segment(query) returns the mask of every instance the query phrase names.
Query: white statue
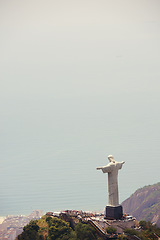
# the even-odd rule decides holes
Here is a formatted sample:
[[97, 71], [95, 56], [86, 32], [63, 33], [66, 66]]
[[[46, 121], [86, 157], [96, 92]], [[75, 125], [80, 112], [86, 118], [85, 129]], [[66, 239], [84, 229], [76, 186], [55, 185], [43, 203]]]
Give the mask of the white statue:
[[124, 161], [120, 162], [115, 161], [113, 156], [111, 155], [109, 155], [108, 158], [110, 162], [108, 165], [101, 167], [97, 167], [97, 170], [102, 170], [104, 174], [105, 173], [108, 173], [108, 205], [111, 206], [118, 206], [119, 204], [118, 186], [118, 170], [122, 168], [122, 166], [125, 162]]

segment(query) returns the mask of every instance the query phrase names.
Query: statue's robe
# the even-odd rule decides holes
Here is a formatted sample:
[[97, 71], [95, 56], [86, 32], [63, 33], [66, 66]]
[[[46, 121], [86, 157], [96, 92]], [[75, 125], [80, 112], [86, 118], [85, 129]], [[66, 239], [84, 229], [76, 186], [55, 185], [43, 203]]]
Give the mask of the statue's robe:
[[114, 161], [116, 162], [111, 162], [107, 165], [103, 167], [102, 168], [103, 173], [108, 173], [108, 199], [108, 205], [113, 206], [117, 206], [119, 205], [119, 201], [118, 186], [118, 170], [122, 168], [123, 162], [118, 162]]

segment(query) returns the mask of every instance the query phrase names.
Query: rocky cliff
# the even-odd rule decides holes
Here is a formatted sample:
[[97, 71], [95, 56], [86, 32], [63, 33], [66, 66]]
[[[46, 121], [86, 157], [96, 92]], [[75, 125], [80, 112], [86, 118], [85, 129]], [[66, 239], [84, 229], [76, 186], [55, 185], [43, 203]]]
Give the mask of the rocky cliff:
[[152, 223], [156, 223], [160, 228], [160, 183], [157, 183], [157, 184], [146, 186], [142, 188], [139, 189], [127, 199], [123, 202], [122, 203], [123, 209], [125, 214], [126, 213], [132, 215], [137, 218], [138, 221], [143, 220], [147, 221], [151, 221]]

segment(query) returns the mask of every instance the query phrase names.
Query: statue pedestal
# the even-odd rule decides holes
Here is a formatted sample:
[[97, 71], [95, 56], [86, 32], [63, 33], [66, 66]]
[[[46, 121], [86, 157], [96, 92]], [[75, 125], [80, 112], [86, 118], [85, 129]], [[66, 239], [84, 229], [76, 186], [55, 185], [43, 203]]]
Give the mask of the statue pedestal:
[[117, 206], [106, 206], [105, 211], [104, 218], [107, 219], [113, 220], [114, 219], [121, 219], [123, 215], [123, 209], [121, 205]]

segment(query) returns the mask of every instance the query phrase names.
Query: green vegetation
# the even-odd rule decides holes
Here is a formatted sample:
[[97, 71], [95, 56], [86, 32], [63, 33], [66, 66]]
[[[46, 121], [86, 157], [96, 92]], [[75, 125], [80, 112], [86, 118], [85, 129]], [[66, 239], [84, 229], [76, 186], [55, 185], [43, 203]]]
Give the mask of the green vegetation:
[[127, 240], [127, 236], [126, 236], [123, 234], [120, 235], [116, 238], [119, 240]]
[[22, 229], [24, 230], [21, 235], [18, 236], [18, 240], [24, 240], [22, 239], [31, 240], [29, 239], [39, 240], [43, 239], [43, 236], [42, 235], [38, 233], [39, 229], [39, 226], [37, 225], [37, 221], [32, 221]]
[[133, 236], [134, 235], [139, 236], [139, 232], [137, 230], [129, 228], [126, 228], [124, 231], [124, 233], [128, 235], [132, 235]]
[[112, 227], [107, 227], [106, 230], [108, 234], [116, 234], [117, 231], [116, 228]]
[[53, 218], [49, 217], [45, 220], [48, 222], [49, 227], [48, 234], [48, 238], [46, 239], [50, 240], [59, 239], [67, 240], [70, 235], [70, 234], [72, 230], [69, 226], [69, 223], [66, 222], [62, 220], [55, 217]]
[[140, 227], [141, 225], [142, 231], [141, 233], [145, 240], [146, 239], [158, 239], [158, 236], [160, 236], [160, 228], [155, 225], [151, 225], [153, 224], [149, 221], [148, 222], [144, 221], [140, 221], [139, 223]]
[[70, 223], [62, 220], [62, 219], [55, 217], [49, 217], [43, 216], [40, 220], [32, 221], [26, 226], [23, 228], [23, 232], [19, 235], [17, 239], [20, 240], [71, 240], [102, 240], [102, 238], [98, 237], [96, 231], [90, 224], [84, 223], [79, 223], [75, 226], [75, 230], [70, 227]]
[[[70, 222], [67, 222], [59, 218], [55, 217], [48, 217], [44, 216], [39, 220], [31, 221], [28, 225], [23, 228], [23, 232], [17, 238], [17, 240], [102, 240], [103, 238], [99, 236], [98, 235], [95, 229], [88, 223], [81, 223], [81, 222], [77, 224], [72, 229], [70, 226]], [[116, 235], [118, 240], [122, 240], [135, 239], [135, 238], [143, 240], [157, 240], [160, 235], [160, 228], [148, 221], [148, 222], [144, 221], [140, 221], [139, 223], [140, 229], [136, 230], [131, 228], [128, 228], [124, 230], [124, 234], [118, 235]], [[112, 235], [117, 233], [116, 228], [112, 227], [108, 227], [106, 230], [108, 234], [112, 237], [114, 236]]]
[[159, 229], [156, 225], [152, 225], [152, 224], [149, 220], [148, 222], [144, 221], [140, 221], [139, 224], [141, 228], [141, 229], [142, 230], [138, 231], [134, 229], [129, 229], [129, 228], [124, 230], [124, 233], [129, 236], [133, 236], [133, 235], [138, 237], [143, 240], [148, 240], [146, 239], [155, 240], [153, 239], [157, 240], [160, 235], [160, 227]]
[[94, 240], [97, 239], [96, 235], [96, 231], [91, 225], [87, 224], [78, 223], [75, 228], [75, 231], [77, 236], [77, 240], [92, 239]]

